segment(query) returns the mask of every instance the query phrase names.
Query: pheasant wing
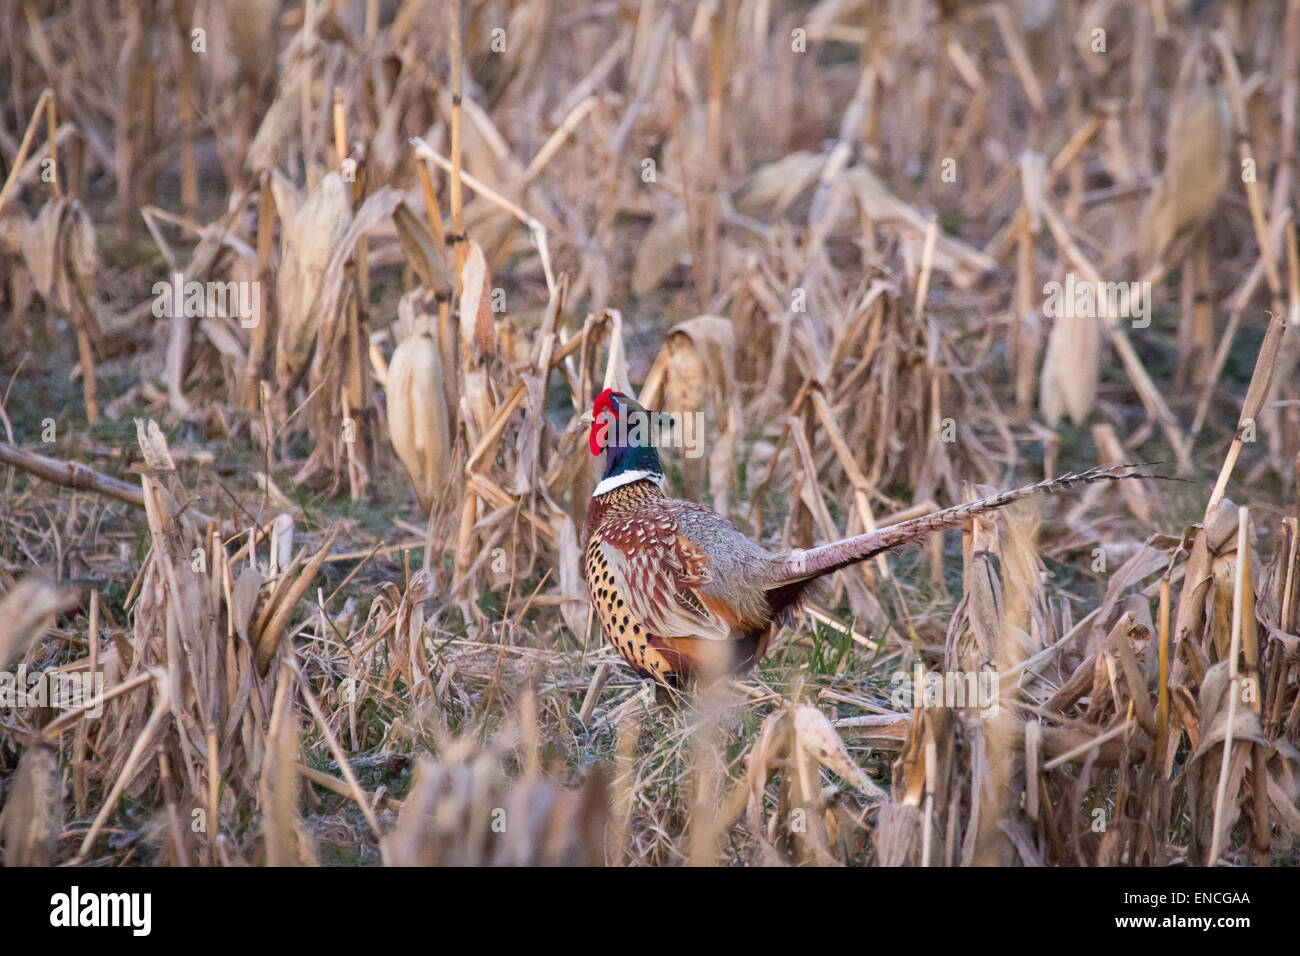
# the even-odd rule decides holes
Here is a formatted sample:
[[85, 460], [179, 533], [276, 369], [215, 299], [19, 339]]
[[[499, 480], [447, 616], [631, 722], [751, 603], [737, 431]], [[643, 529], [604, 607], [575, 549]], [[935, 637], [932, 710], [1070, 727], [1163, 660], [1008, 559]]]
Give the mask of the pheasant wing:
[[669, 512], [662, 511], [657, 514], [641, 514], [611, 521], [604, 530], [600, 546], [618, 593], [626, 601], [633, 616], [651, 633], [663, 638], [699, 638], [726, 640], [732, 638], [730, 616], [716, 599], [704, 599], [700, 592], [710, 581], [707, 558], [703, 550], [679, 533], [676, 520]]

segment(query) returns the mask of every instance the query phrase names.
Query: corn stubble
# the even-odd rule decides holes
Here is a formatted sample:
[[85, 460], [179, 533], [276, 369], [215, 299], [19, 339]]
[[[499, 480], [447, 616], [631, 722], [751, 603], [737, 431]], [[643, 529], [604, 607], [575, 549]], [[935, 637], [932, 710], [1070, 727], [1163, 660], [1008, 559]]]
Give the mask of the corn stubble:
[[[501, 53], [485, 20], [449, 3], [292, 4], [240, 0], [194, 57], [184, 25], [74, 2], [98, 47], [62, 16], [29, 21], [7, 101], [31, 111], [7, 122], [27, 131], [0, 200], [0, 355], [20, 390], [38, 375], [79, 376], [84, 419], [121, 434], [67, 437], [64, 412], [52, 456], [79, 459], [138, 485], [105, 510], [101, 483], [42, 466], [42, 482], [5, 470], [0, 559], [0, 668], [104, 673], [100, 716], [29, 707], [0, 723], [0, 843], [6, 863], [517, 865], [1133, 865], [1295, 863], [1300, 821], [1300, 533], [1296, 516], [1300, 288], [1292, 178], [1300, 2], [1278, 23], [1248, 4], [1209, 24], [1172, 5], [1098, 4], [905, 5], [819, 2], [803, 18], [764, 4], [642, 5], [631, 15], [537, 2], [511, 4]], [[1066, 506], [1020, 507], [913, 555], [889, 554], [836, 576], [753, 674], [665, 706], [617, 666], [590, 623], [577, 536], [597, 473], [579, 416], [604, 386], [706, 422], [703, 457], [665, 450], [674, 493], [709, 503], [770, 547], [793, 548], [873, 529], [1008, 485], [1013, 473], [1161, 458], [1187, 481], [1088, 491]], [[261, 281], [261, 324], [247, 329], [230, 316], [148, 316], [147, 291], [163, 269], [192, 281]], [[1151, 280], [1152, 330], [1129, 329], [1123, 316], [1044, 318], [1043, 282]], [[992, 699], [908, 704], [897, 684], [957, 673], [997, 680]], [[1087, 49], [1091, 18], [1146, 50], [1143, 69]], [[87, 176], [114, 184], [119, 216], [151, 253], [135, 263]], [[34, 444], [13, 397], [3, 392], [5, 444]], [[53, 351], [67, 328], [63, 366], [21, 368], [25, 350]], [[794, 29], [805, 29], [810, 56], [790, 50]]]

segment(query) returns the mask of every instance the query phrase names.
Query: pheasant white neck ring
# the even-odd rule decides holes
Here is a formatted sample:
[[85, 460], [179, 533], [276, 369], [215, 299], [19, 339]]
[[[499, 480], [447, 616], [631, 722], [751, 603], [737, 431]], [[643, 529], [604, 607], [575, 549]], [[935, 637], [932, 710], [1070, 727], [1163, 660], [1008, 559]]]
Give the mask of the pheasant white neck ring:
[[592, 494], [593, 498], [599, 497], [627, 484], [643, 480], [650, 480], [663, 487], [665, 479], [664, 473], [640, 469], [631, 469], [612, 474], [602, 479], [596, 486]]

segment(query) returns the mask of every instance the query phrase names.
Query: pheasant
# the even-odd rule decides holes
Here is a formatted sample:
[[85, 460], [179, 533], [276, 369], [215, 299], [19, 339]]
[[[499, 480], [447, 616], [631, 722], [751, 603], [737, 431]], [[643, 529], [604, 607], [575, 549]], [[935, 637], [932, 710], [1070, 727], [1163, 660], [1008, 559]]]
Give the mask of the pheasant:
[[1037, 483], [824, 545], [788, 553], [774, 553], [753, 542], [719, 514], [700, 504], [665, 496], [665, 476], [655, 445], [645, 437], [654, 434], [648, 412], [625, 394], [608, 388], [596, 398], [591, 414], [590, 451], [595, 456], [605, 453], [604, 472], [591, 497], [583, 528], [584, 572], [590, 598], [605, 638], [638, 676], [675, 689], [693, 677], [746, 672], [764, 655], [772, 635], [796, 613], [808, 588], [819, 578], [935, 532], [959, 526], [973, 518], [1035, 494], [1060, 492], [1078, 484], [1147, 476], [1127, 466], [1095, 469]]

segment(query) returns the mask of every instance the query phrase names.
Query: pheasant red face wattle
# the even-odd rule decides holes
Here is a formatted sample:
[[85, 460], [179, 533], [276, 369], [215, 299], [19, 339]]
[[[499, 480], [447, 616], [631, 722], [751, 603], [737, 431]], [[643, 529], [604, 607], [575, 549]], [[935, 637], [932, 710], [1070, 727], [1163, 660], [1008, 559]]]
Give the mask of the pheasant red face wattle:
[[615, 395], [622, 395], [611, 389], [606, 389], [596, 399], [593, 406], [591, 430], [589, 436], [589, 447], [593, 456], [598, 456], [605, 446], [607, 430], [612, 420], [618, 416], [613, 401]]

